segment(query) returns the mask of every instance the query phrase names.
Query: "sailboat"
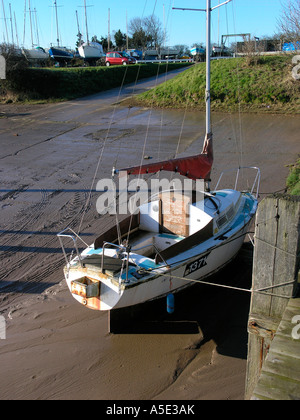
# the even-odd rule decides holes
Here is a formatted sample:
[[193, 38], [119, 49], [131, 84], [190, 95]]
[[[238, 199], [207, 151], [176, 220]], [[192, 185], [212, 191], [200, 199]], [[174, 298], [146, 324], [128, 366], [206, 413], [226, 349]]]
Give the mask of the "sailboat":
[[57, 46], [52, 46], [49, 50], [49, 56], [54, 60], [59, 63], [67, 63], [71, 61], [74, 56], [73, 55], [66, 47], [60, 46], [59, 28], [58, 19], [57, 1], [55, 0], [54, 1], [55, 12], [56, 18], [57, 40]]
[[[213, 153], [213, 137], [211, 125], [210, 76], [210, 55], [211, 0], [207, 0], [207, 46], [206, 135], [202, 152], [198, 155], [123, 169], [120, 174], [127, 176], [157, 173], [161, 171], [169, 171], [179, 174], [192, 182], [205, 183], [206, 187], [199, 196], [196, 190], [186, 192], [179, 189], [159, 190], [127, 218], [99, 235], [91, 246], [87, 244], [71, 229], [66, 229], [58, 235], [66, 261], [64, 272], [65, 278], [72, 296], [81, 304], [94, 310], [107, 311], [134, 306], [172, 294], [205, 279], [223, 268], [235, 258], [240, 250], [257, 210], [260, 179], [260, 170], [254, 167], [246, 169], [253, 171], [253, 183], [249, 191], [238, 191], [239, 176], [244, 168], [234, 170], [235, 182], [235, 189], [218, 189], [219, 181], [214, 191], [210, 191], [210, 177], [214, 158]], [[73, 239], [77, 255], [68, 258], [64, 243], [67, 237]], [[85, 244], [83, 252], [79, 251], [81, 244]]]
[[89, 39], [88, 27], [87, 12], [86, 0], [84, 0], [85, 17], [87, 42], [81, 44], [78, 48], [78, 50], [80, 57], [87, 61], [92, 61], [97, 60], [104, 56], [104, 53], [102, 45], [97, 42], [90, 42]]
[[[32, 1], [28, 0], [29, 4], [29, 12], [30, 22], [31, 36], [32, 48], [30, 49], [22, 48], [22, 53], [29, 62], [34, 63], [45, 63], [49, 57], [48, 53], [45, 50], [45, 49], [39, 46], [35, 46], [33, 36], [33, 28], [32, 17], [31, 2]], [[27, 5], [25, 0], [24, 21], [24, 37], [23, 44], [25, 41], [26, 18], [27, 9], [26, 11], [26, 9]]]

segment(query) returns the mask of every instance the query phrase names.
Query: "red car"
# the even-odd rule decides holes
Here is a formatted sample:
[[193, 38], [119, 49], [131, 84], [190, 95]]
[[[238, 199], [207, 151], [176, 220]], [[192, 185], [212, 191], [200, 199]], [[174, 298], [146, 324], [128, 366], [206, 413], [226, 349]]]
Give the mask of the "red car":
[[136, 59], [130, 56], [124, 52], [110, 52], [106, 54], [106, 66], [108, 67], [112, 65], [124, 65], [124, 66], [132, 64], [136, 64]]

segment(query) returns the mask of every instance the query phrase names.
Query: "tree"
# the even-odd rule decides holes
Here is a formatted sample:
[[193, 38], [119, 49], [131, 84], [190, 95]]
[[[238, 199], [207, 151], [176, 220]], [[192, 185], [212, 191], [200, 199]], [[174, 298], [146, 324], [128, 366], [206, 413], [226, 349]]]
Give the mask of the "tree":
[[101, 43], [100, 39], [99, 41], [96, 35], [94, 35], [91, 40], [93, 42], [101, 44]]
[[279, 29], [283, 34], [288, 42], [297, 43], [295, 42], [300, 41], [300, 0], [285, 0], [285, 3], [283, 4], [282, 15], [278, 21], [278, 25]]
[[150, 16], [143, 19], [137, 17], [131, 20], [129, 24], [129, 33], [131, 36], [133, 45], [137, 48], [142, 49], [154, 48], [156, 49], [162, 46], [164, 38], [164, 35], [161, 22], [156, 16]]
[[174, 49], [176, 49], [180, 52], [179, 53], [180, 56], [185, 55], [189, 56], [190, 54], [190, 50], [188, 46], [187, 45], [179, 44], [180, 45], [176, 45], [175, 44]]
[[133, 19], [132, 19], [129, 24], [129, 34], [131, 35], [131, 39], [133, 48], [139, 49], [143, 49], [142, 50], [147, 48], [147, 41], [148, 43], [147, 36], [145, 29], [144, 20], [138, 17], [137, 17]]
[[143, 19], [136, 17], [131, 20], [129, 24], [129, 33], [132, 35], [134, 35], [134, 33], [138, 32], [143, 29]]
[[125, 47], [126, 46], [127, 36], [120, 31], [122, 30], [118, 30], [114, 35], [115, 42], [118, 49], [121, 49]]
[[79, 31], [77, 35], [77, 39], [76, 46], [78, 48], [83, 44], [83, 40], [82, 38], [83, 36], [80, 31]]
[[144, 23], [146, 29], [146, 33], [149, 41], [150, 43], [150, 48], [158, 48], [162, 46], [164, 39], [164, 34], [161, 23], [159, 19], [153, 15], [151, 17], [145, 18]]
[[140, 30], [133, 33], [131, 40], [131, 44], [133, 48], [145, 50], [147, 47], [147, 43], [148, 41], [147, 36], [145, 32], [141, 27]]
[[101, 44], [103, 48], [104, 51], [108, 51], [108, 38], [106, 37], [101, 36]]

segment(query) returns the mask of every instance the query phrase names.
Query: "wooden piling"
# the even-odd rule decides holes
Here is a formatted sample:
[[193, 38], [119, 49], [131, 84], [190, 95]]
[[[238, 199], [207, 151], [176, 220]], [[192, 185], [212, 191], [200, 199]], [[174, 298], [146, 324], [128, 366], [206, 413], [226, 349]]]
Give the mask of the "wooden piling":
[[283, 317], [270, 348], [263, 365], [259, 380], [255, 388], [251, 400], [300, 400], [300, 394], [300, 324], [298, 324], [300, 316], [300, 298], [290, 300], [284, 313]]
[[263, 365], [290, 299], [295, 296], [298, 283], [298, 273], [300, 264], [300, 197], [293, 197], [285, 195], [275, 195], [266, 198], [260, 203], [256, 219], [253, 277], [253, 290], [248, 328], [249, 335], [247, 373], [245, 399], [251, 399], [260, 377]]

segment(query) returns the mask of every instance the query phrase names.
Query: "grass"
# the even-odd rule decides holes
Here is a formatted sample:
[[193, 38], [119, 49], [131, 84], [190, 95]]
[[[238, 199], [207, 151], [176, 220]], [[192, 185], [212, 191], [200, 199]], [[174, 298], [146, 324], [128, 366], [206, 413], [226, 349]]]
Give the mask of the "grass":
[[[256, 57], [253, 61], [249, 57], [212, 61], [211, 90], [212, 110], [226, 112], [244, 111], [249, 112], [300, 113], [300, 80], [292, 79], [292, 55]], [[183, 66], [180, 64], [146, 64], [134, 66], [100, 67], [85, 68], [41, 69], [27, 68], [9, 72], [7, 81], [0, 81], [0, 102], [44, 102], [68, 100], [119, 87], [123, 84], [133, 83], [140, 79], [152, 77]], [[133, 105], [163, 108], [205, 109], [205, 80], [206, 74], [205, 63], [200, 63], [154, 89], [129, 100]]]
[[[252, 64], [245, 58], [238, 58], [227, 60], [212, 61], [211, 88], [212, 110], [230, 112], [241, 111], [296, 113], [300, 113], [300, 80], [294, 80], [292, 76], [292, 56], [266, 56], [259, 57], [256, 64]], [[205, 63], [200, 63], [177, 77], [154, 89], [138, 96], [133, 102], [138, 105], [168, 108], [183, 108], [205, 110], [205, 94], [206, 74]]]
[[300, 158], [298, 158], [297, 162], [293, 165], [290, 166], [290, 173], [287, 179], [287, 183], [288, 191], [291, 195], [300, 195]]
[[[53, 68], [49, 69], [37, 68], [25, 68], [8, 72], [7, 80], [0, 81], [0, 100], [2, 103], [13, 102], [28, 102], [59, 101], [68, 100], [84, 96], [119, 87], [123, 84], [133, 83], [138, 80], [155, 76], [167, 71], [166, 65], [150, 64], [150, 65], [120, 66], [116, 66], [108, 68], [104, 67], [76, 68]], [[170, 71], [188, 64], [168, 64], [168, 69]]]

